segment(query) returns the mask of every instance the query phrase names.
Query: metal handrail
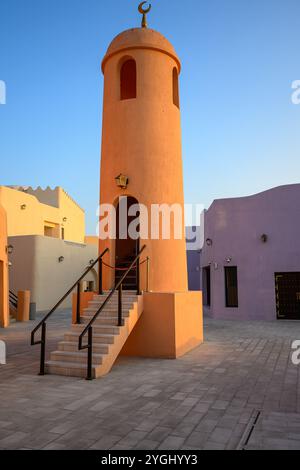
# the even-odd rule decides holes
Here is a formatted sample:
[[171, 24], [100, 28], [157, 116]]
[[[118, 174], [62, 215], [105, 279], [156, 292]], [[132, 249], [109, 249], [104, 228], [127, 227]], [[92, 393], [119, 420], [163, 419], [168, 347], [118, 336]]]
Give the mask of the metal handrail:
[[[120, 292], [119, 293], [118, 300], [118, 326], [123, 326], [122, 313], [122, 285], [124, 281], [136, 263], [137, 265], [137, 294], [141, 296], [140, 283], [140, 279], [139, 260], [142, 254], [146, 248], [145, 244], [136, 257], [115, 287], [111, 290], [107, 297], [101, 306], [79, 336], [78, 347], [79, 351], [88, 350], [87, 380], [92, 380], [92, 359], [93, 337], [93, 325], [101, 313], [116, 291]], [[87, 332], [88, 334], [88, 344], [83, 345], [83, 339]]]
[[12, 306], [16, 309], [18, 308], [18, 298], [16, 294], [10, 290], [9, 291], [9, 301]]
[[9, 295], [16, 300], [18, 300], [18, 298], [16, 294], [14, 294], [14, 292], [10, 290], [9, 291]]
[[[77, 287], [77, 324], [80, 324], [80, 283], [86, 276], [94, 267], [99, 262], [99, 294], [103, 293], [102, 288], [102, 259], [109, 250], [108, 247], [85, 271], [82, 275], [72, 286], [49, 312], [39, 323], [34, 329], [31, 333], [31, 346], [41, 345], [40, 367], [40, 371], [39, 375], [45, 375], [45, 358], [46, 336], [46, 323], [50, 316], [54, 313], [67, 297], [71, 294], [73, 290]], [[42, 328], [41, 339], [40, 341], [35, 341], [35, 335], [41, 327]]]

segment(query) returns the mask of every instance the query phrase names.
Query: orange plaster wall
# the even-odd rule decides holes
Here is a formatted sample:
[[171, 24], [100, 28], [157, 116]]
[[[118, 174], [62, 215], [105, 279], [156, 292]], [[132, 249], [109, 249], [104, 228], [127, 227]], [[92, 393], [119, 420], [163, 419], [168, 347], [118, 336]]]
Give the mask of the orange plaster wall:
[[7, 241], [7, 227], [6, 214], [4, 209], [0, 205], [0, 270], [1, 268], [0, 277], [0, 327], [4, 327], [4, 328], [9, 326], [9, 306], [8, 293], [9, 289], [8, 276], [8, 260], [6, 251]]
[[120, 355], [129, 356], [134, 356], [158, 358], [167, 358], [174, 359], [181, 356], [202, 343], [203, 339], [202, 298], [202, 294], [198, 292], [189, 292], [185, 293], [146, 293], [143, 295], [144, 301], [144, 311], [138, 323], [130, 336]]
[[179, 357], [198, 346], [204, 340], [203, 329], [202, 295], [202, 292], [189, 292], [188, 294], [180, 295], [175, 295], [175, 319], [176, 329], [175, 333], [176, 337], [176, 356]]
[[[84, 314], [83, 313], [83, 310], [88, 307], [89, 302], [94, 299], [95, 293], [93, 292], [81, 292], [80, 295], [80, 315]], [[74, 293], [72, 299], [72, 323], [74, 324], [76, 323], [76, 319], [77, 299], [77, 293]]]
[[30, 291], [19, 291], [18, 294], [18, 302], [17, 317], [17, 321], [21, 322], [25, 322], [29, 321], [30, 313], [30, 301], [31, 295]]
[[[104, 92], [100, 204], [114, 204], [118, 197], [126, 195], [133, 196], [151, 212], [151, 204], [179, 204], [184, 211], [180, 110], [173, 104], [173, 95], [172, 80], [174, 67], [179, 68], [178, 58], [168, 53], [173, 49], [169, 42], [156, 31], [135, 29], [121, 35], [114, 41], [113, 49], [114, 55], [108, 55], [105, 60], [104, 75]], [[187, 271], [186, 248], [184, 232], [184, 216], [182, 212], [182, 239], [176, 239], [172, 225], [170, 240], [154, 240], [148, 232], [150, 239], [141, 240], [141, 245], [146, 244], [147, 248], [142, 257], [149, 257], [151, 262], [150, 279], [150, 290], [156, 292], [187, 292]], [[134, 58], [137, 66], [137, 98], [120, 101], [120, 65], [126, 57]], [[109, 263], [115, 265], [114, 252], [115, 241], [100, 241], [100, 253], [106, 248], [110, 248]], [[126, 191], [116, 187], [115, 178], [120, 172], [129, 177], [129, 184]], [[104, 289], [112, 288], [113, 272], [104, 270]], [[145, 287], [145, 268], [141, 273], [143, 290]], [[156, 49], [150, 47], [152, 44]]]

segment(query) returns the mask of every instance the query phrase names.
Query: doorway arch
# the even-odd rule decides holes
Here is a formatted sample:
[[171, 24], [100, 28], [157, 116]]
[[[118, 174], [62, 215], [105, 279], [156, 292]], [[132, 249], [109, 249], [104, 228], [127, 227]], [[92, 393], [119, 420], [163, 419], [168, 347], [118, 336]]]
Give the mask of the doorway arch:
[[[116, 269], [115, 276], [115, 283], [116, 285], [125, 272], [126, 268], [130, 266], [130, 265], [138, 254], [140, 250], [139, 221], [140, 212], [137, 210], [134, 215], [129, 215], [130, 208], [135, 209], [131, 206], [139, 206], [139, 203], [137, 199], [131, 196], [123, 196], [118, 199], [116, 209], [116, 231], [115, 254], [115, 265], [119, 270]], [[135, 266], [125, 280], [123, 286], [124, 290], [137, 290], [137, 270]], [[133, 239], [132, 235], [129, 230], [130, 225], [134, 222], [137, 227], [137, 233]]]

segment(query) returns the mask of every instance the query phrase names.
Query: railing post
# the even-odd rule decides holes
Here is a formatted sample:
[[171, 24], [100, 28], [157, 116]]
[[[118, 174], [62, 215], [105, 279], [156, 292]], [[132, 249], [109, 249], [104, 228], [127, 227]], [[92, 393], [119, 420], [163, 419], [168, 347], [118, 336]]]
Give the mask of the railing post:
[[102, 258], [100, 258], [99, 263], [99, 273], [98, 277], [99, 283], [99, 287], [98, 292], [99, 290], [99, 295], [103, 295], [103, 262]]
[[39, 375], [42, 376], [46, 375], [45, 374], [45, 361], [46, 343], [46, 324], [45, 321], [42, 325], [41, 340], [41, 345], [40, 364], [40, 371]]
[[93, 329], [91, 326], [88, 331], [88, 358], [87, 371], [87, 375], [86, 380], [93, 380], [92, 367], [92, 360], [93, 342]]
[[119, 327], [123, 326], [122, 309], [122, 296], [123, 290], [122, 283], [119, 287], [118, 292], [118, 325]]
[[80, 281], [77, 285], [77, 298], [76, 315], [76, 324], [80, 324], [81, 322], [80, 307], [81, 307], [80, 303], [81, 289]]
[[136, 266], [137, 278], [137, 295], [141, 295], [140, 282], [140, 257], [139, 259], [138, 257]]
[[147, 279], [147, 284], [146, 291], [149, 292], [150, 282], [150, 259], [151, 258], [147, 257], [147, 275], [146, 273]]

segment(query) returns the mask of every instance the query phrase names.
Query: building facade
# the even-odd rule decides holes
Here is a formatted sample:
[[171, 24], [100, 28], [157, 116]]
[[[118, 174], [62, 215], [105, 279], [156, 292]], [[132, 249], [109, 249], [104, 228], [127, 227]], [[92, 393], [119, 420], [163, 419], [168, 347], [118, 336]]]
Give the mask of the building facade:
[[[98, 255], [98, 248], [95, 246], [76, 243], [54, 238], [43, 236], [28, 235], [20, 237], [10, 237], [9, 242], [13, 247], [13, 251], [10, 257], [11, 264], [10, 273], [10, 287], [12, 291], [16, 293], [20, 290], [29, 290], [31, 293], [31, 302], [34, 310], [41, 311], [45, 311], [53, 307], [56, 302], [60, 299], [85, 270], [89, 266], [91, 261], [96, 259]], [[82, 290], [96, 291], [97, 287], [97, 273], [94, 269], [86, 277], [82, 284]], [[61, 308], [70, 308], [72, 303], [71, 295], [61, 306]]]
[[202, 281], [205, 313], [215, 318], [247, 320], [270, 320], [281, 319], [300, 320], [300, 183], [276, 188], [248, 197], [220, 200], [216, 200], [205, 214], [205, 239], [201, 256]]
[[[187, 261], [184, 220], [184, 200], [180, 101], [179, 96], [179, 78], [181, 70], [181, 62], [172, 44], [161, 33], [144, 26], [124, 31], [113, 39], [102, 62], [102, 69], [104, 77], [103, 124], [102, 133], [100, 201], [101, 206], [115, 206], [117, 217], [116, 237], [110, 236], [104, 240], [100, 239], [99, 250], [109, 249], [109, 265], [117, 267], [119, 272], [105, 267], [103, 277], [106, 290], [112, 288], [121, 277], [120, 270], [129, 265], [144, 246], [139, 277], [135, 272], [124, 283], [124, 289], [136, 290], [139, 278], [141, 291], [145, 291], [145, 310], [141, 320], [128, 339], [125, 352], [130, 355], [153, 356], [166, 356], [165, 347], [168, 342], [173, 345], [172, 355], [181, 355], [201, 343], [203, 339], [202, 310], [201, 293], [188, 291]], [[159, 219], [156, 225], [159, 229], [158, 236], [153, 236], [151, 230], [155, 224], [152, 210], [154, 205], [171, 207], [175, 205], [181, 209], [179, 216], [180, 237], [178, 237], [177, 224], [172, 222], [169, 237], [163, 236]], [[117, 222], [124, 203], [131, 212], [132, 218], [127, 218], [124, 237]], [[144, 215], [139, 219], [140, 231], [135, 240], [129, 233], [129, 228], [142, 210]], [[146, 259], [150, 261], [150, 269], [147, 269]]]
[[[9, 187], [0, 186], [0, 202], [6, 210], [7, 220], [8, 244], [12, 246], [12, 252], [9, 256], [10, 266], [9, 273], [10, 289], [16, 296], [19, 291], [31, 291], [31, 312], [48, 310], [53, 306], [84, 271], [91, 261], [97, 258], [98, 249], [96, 245], [85, 244], [85, 213], [73, 199], [60, 187], [43, 189], [20, 186]], [[82, 284], [82, 290], [95, 290], [97, 286], [97, 272], [91, 272]], [[62, 308], [71, 308], [72, 301], [71, 296], [62, 304]]]
[[8, 245], [7, 238], [7, 231], [6, 214], [4, 209], [0, 206], [0, 327], [5, 327], [9, 326], [9, 294], [8, 271], [8, 260], [7, 249]]
[[186, 227], [186, 241], [187, 255], [188, 277], [188, 283], [190, 291], [202, 291], [201, 276], [201, 264], [200, 259], [201, 249], [203, 245], [203, 225], [199, 226], [190, 226]]
[[[88, 328], [90, 345], [88, 379], [97, 378], [108, 373], [119, 355], [147, 357], [179, 358], [203, 342], [202, 302], [201, 293], [188, 291], [186, 247], [184, 232], [184, 208], [179, 97], [179, 85], [180, 61], [173, 47], [167, 39], [159, 33], [147, 28], [146, 15], [151, 9], [142, 10], [145, 1], [138, 7], [143, 16], [142, 27], [124, 31], [112, 40], [102, 63], [104, 79], [103, 122], [100, 185], [100, 235], [99, 250], [104, 257], [103, 281], [105, 290], [112, 290], [95, 297], [84, 314], [85, 323], [76, 326], [76, 334], [82, 339]], [[82, 376], [86, 374], [86, 351], [79, 350], [73, 334], [66, 335], [60, 350], [54, 351], [46, 365], [47, 372], [65, 375]], [[175, 205], [179, 207], [181, 237], [175, 237], [175, 222], [170, 231], [170, 237], [149, 237], [149, 217], [153, 205]], [[98, 341], [109, 341], [99, 363], [99, 355], [93, 354], [92, 341], [94, 330], [98, 335]], [[107, 211], [115, 221], [115, 230], [101, 231], [102, 219], [107, 219]], [[119, 216], [125, 204], [126, 210], [124, 220]], [[132, 237], [131, 224], [139, 227]], [[123, 303], [122, 299], [127, 299], [127, 306]]]
[[[172, 44], [159, 32], [146, 28], [133, 28], [120, 34], [112, 41], [102, 62], [102, 70], [104, 74], [104, 96], [101, 165], [101, 182], [100, 203], [114, 205], [118, 210], [122, 197], [128, 197], [128, 205], [141, 204], [151, 213], [151, 205], [156, 204], [179, 204], [182, 209], [182, 238], [178, 239], [172, 234], [168, 240], [148, 238], [136, 242], [128, 238], [124, 243], [119, 236], [116, 244], [114, 239], [100, 241], [100, 251], [106, 248], [110, 248], [110, 261], [112, 265], [128, 258], [146, 244], [145, 256], [151, 257], [150, 285], [153, 292], [184, 292], [188, 291], [186, 252], [183, 221], [184, 215], [184, 204], [180, 110], [179, 95], [179, 76], [181, 69], [180, 61]], [[105, 273], [106, 286], [110, 288], [114, 283], [114, 273]], [[116, 184], [115, 178], [121, 173], [128, 181], [126, 187]], [[141, 274], [146, 274], [144, 269]]]
[[48, 187], [44, 190], [41, 188], [34, 189], [30, 187], [18, 186], [0, 186], [0, 203], [7, 212], [8, 236], [38, 235], [61, 239], [80, 243], [84, 243], [85, 235], [85, 214], [83, 209], [60, 187], [53, 189]]

